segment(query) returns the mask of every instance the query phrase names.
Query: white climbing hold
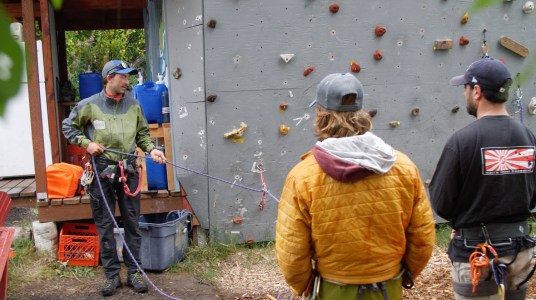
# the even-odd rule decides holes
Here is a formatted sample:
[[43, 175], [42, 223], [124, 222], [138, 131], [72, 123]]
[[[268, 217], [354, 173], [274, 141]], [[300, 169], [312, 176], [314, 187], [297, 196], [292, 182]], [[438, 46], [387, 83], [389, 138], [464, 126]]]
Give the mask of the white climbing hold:
[[527, 1], [523, 6], [522, 10], [523, 10], [524, 13], [532, 13], [532, 12], [534, 9], [534, 2], [532, 1]]
[[536, 114], [536, 97], [532, 97], [532, 98], [529, 104], [528, 105], [528, 110], [529, 114], [533, 115]]
[[285, 63], [288, 63], [294, 56], [294, 54], [280, 54], [280, 56]]

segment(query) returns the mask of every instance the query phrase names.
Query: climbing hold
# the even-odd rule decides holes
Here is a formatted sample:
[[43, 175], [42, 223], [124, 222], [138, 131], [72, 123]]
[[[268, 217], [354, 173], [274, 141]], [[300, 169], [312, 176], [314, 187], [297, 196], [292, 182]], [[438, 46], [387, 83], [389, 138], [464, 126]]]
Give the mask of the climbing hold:
[[283, 124], [282, 124], [280, 125], [279, 126], [279, 132], [283, 135], [287, 135], [289, 132], [291, 128], [290, 127]]
[[172, 75], [175, 79], [179, 79], [182, 75], [182, 73], [181, 69], [177, 67], [175, 71], [172, 74]]
[[382, 53], [378, 50], [376, 50], [373, 55], [375, 60], [377, 60], [378, 61], [382, 59], [383, 57]]
[[523, 57], [527, 57], [529, 53], [529, 49], [523, 45], [515, 41], [508, 37], [504, 36], [502, 36], [499, 41], [500, 45], [501, 45], [507, 49]]
[[447, 50], [452, 48], [452, 40], [450, 39], [447, 39], [443, 40], [436, 40], [434, 43], [433, 50]]
[[239, 216], [234, 216], [233, 219], [233, 223], [236, 224], [241, 224], [243, 220], [243, 217]]
[[377, 115], [378, 110], [377, 109], [373, 109], [368, 112], [368, 113], [371, 118], [375, 117], [376, 113]]
[[416, 107], [412, 109], [411, 114], [413, 116], [418, 116], [420, 112], [420, 108], [418, 107]]
[[452, 113], [456, 113], [458, 112], [460, 108], [459, 105], [456, 105], [452, 107], [451, 111]]
[[391, 121], [390, 123], [389, 121], [389, 125], [394, 128], [397, 127], [401, 124], [400, 121]]
[[255, 243], [255, 240], [252, 238], [254, 237], [248, 236], [245, 242], [246, 244], [251, 245]]
[[462, 35], [459, 40], [459, 44], [460, 46], [464, 46], [468, 44], [469, 44], [469, 40], [466, 36]]
[[536, 97], [532, 97], [528, 105], [528, 111], [530, 115], [532, 115], [536, 114]]
[[469, 13], [467, 12], [465, 12], [460, 21], [461, 24], [466, 24], [468, 22], [469, 18]]
[[375, 29], [375, 34], [378, 38], [379, 37], [383, 36], [386, 32], [386, 27], [382, 26], [376, 26]]
[[332, 3], [329, 7], [330, 12], [332, 13], [336, 13], [338, 12], [340, 7], [338, 3], [337, 2], [333, 2], [335, 3]]
[[309, 66], [303, 73], [304, 76], [308, 76], [312, 71], [313, 73], [314, 67], [315, 66]]
[[280, 56], [285, 63], [287, 63], [293, 58], [294, 54], [280, 54]]
[[280, 112], [286, 111], [288, 107], [288, 103], [286, 102], [281, 102], [279, 108], [280, 108]]
[[522, 10], [523, 10], [524, 13], [532, 13], [532, 12], [534, 9], [534, 2], [532, 1], [527, 1], [523, 6]]
[[427, 179], [426, 181], [425, 179], [425, 185], [428, 186], [430, 185], [431, 181], [431, 179]]
[[357, 73], [359, 73], [361, 69], [360, 65], [358, 64], [353, 60], [350, 63], [350, 67], [352, 72]]
[[239, 129], [235, 129], [229, 132], [224, 134], [224, 138], [229, 138], [236, 139], [241, 137], [245, 131], [247, 127], [247, 124], [243, 122], [240, 123], [240, 127]]
[[218, 22], [214, 19], [210, 19], [207, 24], [207, 26], [211, 28], [215, 28], [217, 23]]
[[215, 94], [211, 94], [207, 96], [206, 100], [210, 102], [215, 102], [216, 98], [217, 100], [217, 95]]

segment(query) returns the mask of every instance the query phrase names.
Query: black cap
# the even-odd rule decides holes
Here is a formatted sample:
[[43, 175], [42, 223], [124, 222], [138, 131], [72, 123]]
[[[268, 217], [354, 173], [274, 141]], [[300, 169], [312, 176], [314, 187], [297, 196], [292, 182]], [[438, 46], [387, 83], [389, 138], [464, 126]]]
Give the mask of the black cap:
[[483, 90], [487, 90], [491, 92], [502, 93], [507, 92], [512, 82], [512, 78], [510, 73], [505, 64], [500, 61], [493, 58], [483, 58], [474, 62], [469, 66], [464, 75], [456, 76], [450, 79], [450, 85], [457, 86], [468, 84], [474, 85], [478, 84]]

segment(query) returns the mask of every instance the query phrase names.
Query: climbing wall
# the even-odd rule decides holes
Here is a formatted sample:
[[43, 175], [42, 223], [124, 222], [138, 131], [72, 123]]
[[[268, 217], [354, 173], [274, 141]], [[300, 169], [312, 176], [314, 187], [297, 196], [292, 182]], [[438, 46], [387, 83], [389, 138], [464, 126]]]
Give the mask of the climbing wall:
[[[178, 76], [170, 77], [174, 155], [177, 164], [214, 177], [208, 178], [183, 169], [176, 172], [202, 225], [218, 240], [242, 242], [271, 240], [274, 236], [277, 202], [268, 194], [264, 199], [261, 191], [263, 181], [273, 196], [279, 197], [287, 173], [314, 144], [313, 123], [316, 111], [308, 105], [315, 97], [316, 85], [327, 74], [337, 72], [352, 72], [365, 85], [364, 109], [375, 112], [373, 132], [398, 149], [409, 155], [419, 167], [423, 181], [430, 179], [446, 139], [455, 131], [474, 120], [466, 112], [462, 88], [449, 86], [448, 81], [452, 76], [462, 74], [470, 63], [486, 54], [504, 60], [514, 76], [529, 66], [536, 56], [536, 19], [525, 1], [506, 1], [480, 11], [466, 13], [473, 1], [435, 0], [367, 1], [275, 0], [181, 1], [165, 1], [169, 71]], [[535, 130], [536, 118], [528, 113], [528, 102], [536, 95], [535, 80], [533, 76], [521, 83], [523, 109], [519, 110], [509, 104], [513, 116]], [[515, 100], [515, 86], [510, 98]]]

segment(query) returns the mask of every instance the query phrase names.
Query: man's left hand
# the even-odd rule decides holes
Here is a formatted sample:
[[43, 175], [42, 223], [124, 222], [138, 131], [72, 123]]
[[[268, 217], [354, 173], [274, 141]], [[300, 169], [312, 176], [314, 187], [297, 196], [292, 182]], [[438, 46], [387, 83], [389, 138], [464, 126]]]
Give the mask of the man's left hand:
[[155, 148], [153, 148], [150, 153], [150, 155], [153, 161], [157, 163], [162, 164], [166, 162], [166, 158], [163, 152]]

